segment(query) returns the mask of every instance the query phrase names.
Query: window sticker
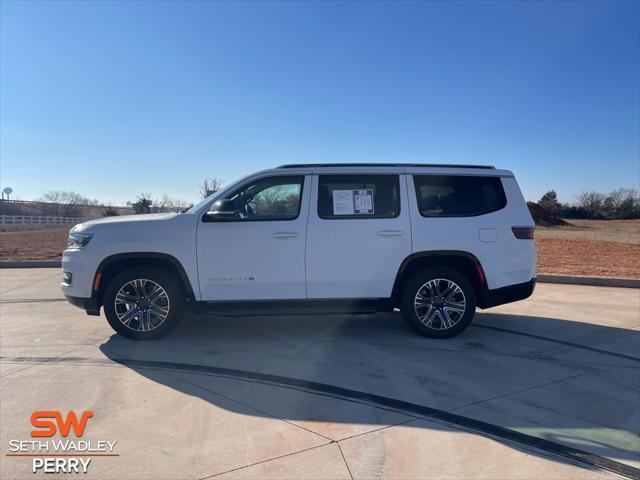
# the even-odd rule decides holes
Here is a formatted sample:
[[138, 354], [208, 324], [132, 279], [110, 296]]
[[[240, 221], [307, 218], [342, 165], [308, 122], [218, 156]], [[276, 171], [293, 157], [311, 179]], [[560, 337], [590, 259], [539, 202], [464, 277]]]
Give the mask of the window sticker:
[[349, 215], [374, 214], [373, 194], [373, 189], [365, 189], [363, 190], [335, 190], [332, 192], [333, 198], [333, 214], [337, 216], [340, 215]]
[[354, 206], [354, 190], [333, 190], [333, 215], [352, 215], [355, 213]]
[[373, 189], [366, 189], [364, 190], [354, 190], [354, 196], [355, 210], [356, 214], [374, 214], [373, 195]]

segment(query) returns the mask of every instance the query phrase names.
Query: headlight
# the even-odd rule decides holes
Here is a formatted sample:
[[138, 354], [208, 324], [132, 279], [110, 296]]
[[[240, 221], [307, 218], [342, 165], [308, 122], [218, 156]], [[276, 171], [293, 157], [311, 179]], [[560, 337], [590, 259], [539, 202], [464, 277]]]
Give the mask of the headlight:
[[75, 233], [70, 233], [67, 240], [67, 248], [72, 249], [74, 248], [77, 249], [85, 247], [88, 244], [92, 237], [93, 236], [89, 234]]

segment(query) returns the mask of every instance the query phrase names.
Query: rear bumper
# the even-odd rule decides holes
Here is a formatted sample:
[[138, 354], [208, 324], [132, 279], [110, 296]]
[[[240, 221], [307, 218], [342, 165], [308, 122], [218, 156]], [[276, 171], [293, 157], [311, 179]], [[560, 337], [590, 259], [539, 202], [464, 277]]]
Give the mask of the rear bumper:
[[77, 307], [85, 310], [88, 315], [100, 316], [100, 306], [98, 303], [96, 298], [88, 298], [65, 295], [66, 299], [73, 305]]
[[478, 307], [483, 309], [492, 307], [525, 299], [531, 296], [535, 288], [536, 281], [536, 277], [534, 277], [529, 281], [524, 283], [506, 286], [501, 288], [489, 290], [485, 290], [482, 295], [478, 298]]

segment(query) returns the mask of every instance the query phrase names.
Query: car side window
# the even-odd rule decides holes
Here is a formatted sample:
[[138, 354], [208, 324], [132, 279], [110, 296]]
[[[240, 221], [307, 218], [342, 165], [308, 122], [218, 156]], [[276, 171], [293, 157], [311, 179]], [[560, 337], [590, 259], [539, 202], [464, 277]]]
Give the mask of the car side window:
[[399, 176], [386, 174], [337, 174], [335, 175], [320, 175], [318, 185], [318, 216], [323, 219], [337, 220], [342, 219], [393, 218], [398, 217], [400, 213], [400, 199]]
[[257, 180], [241, 187], [227, 197], [232, 203], [237, 216], [235, 221], [278, 220], [292, 220], [298, 217], [300, 210], [304, 180], [304, 176], [276, 176]]
[[506, 198], [500, 177], [487, 176], [437, 175], [413, 175], [418, 207], [421, 215], [425, 217], [453, 217], [476, 216], [502, 209], [506, 206]]

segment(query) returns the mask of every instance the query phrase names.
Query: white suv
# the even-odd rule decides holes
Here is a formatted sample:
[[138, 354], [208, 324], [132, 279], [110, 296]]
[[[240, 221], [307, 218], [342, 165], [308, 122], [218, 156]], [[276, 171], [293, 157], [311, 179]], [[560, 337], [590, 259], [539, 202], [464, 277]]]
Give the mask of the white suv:
[[450, 337], [463, 331], [473, 318], [476, 307], [486, 308], [529, 297], [534, 289], [536, 253], [533, 238], [534, 224], [512, 172], [485, 166], [393, 164], [288, 165], [253, 174], [210, 196], [184, 213], [120, 216], [85, 222], [72, 228], [62, 262], [64, 293], [71, 303], [84, 308], [89, 315], [99, 315], [101, 305], [110, 324], [118, 333], [137, 340], [161, 337], [177, 325], [186, 306], [200, 312], [235, 314], [329, 313], [390, 311], [397, 307], [413, 329], [429, 337]]

